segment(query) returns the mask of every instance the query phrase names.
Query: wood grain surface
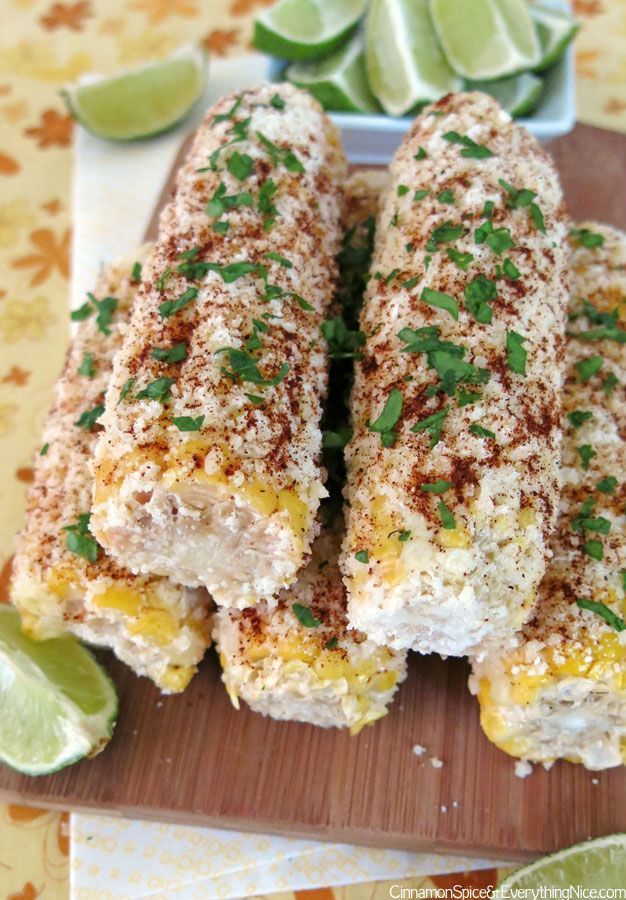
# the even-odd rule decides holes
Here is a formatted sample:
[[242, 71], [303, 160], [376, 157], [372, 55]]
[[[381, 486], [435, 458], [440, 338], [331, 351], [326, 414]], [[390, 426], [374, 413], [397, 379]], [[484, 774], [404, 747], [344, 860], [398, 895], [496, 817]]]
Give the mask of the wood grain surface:
[[[480, 731], [477, 705], [466, 689], [467, 667], [464, 661], [412, 656], [410, 674], [388, 716], [353, 739], [345, 732], [268, 720], [244, 710], [233, 710], [219, 680], [219, 666], [212, 651], [185, 694], [163, 698], [146, 679], [138, 679], [120, 662], [101, 654], [120, 692], [121, 713], [114, 740], [100, 756], [50, 776], [32, 779], [0, 767], [0, 799], [33, 805], [86, 810], [169, 821], [407, 849], [449, 852], [506, 859], [525, 859], [595, 836], [626, 829], [626, 771], [624, 767], [595, 774], [561, 761], [548, 772], [539, 767], [524, 780], [514, 775], [514, 761], [491, 745]], [[574, 218], [591, 217], [626, 228], [626, 137], [578, 125], [573, 133], [551, 144], [562, 177], [571, 214]], [[419, 758], [411, 751], [414, 744], [424, 745], [428, 751]], [[441, 758], [444, 767], [434, 769], [429, 757]]]

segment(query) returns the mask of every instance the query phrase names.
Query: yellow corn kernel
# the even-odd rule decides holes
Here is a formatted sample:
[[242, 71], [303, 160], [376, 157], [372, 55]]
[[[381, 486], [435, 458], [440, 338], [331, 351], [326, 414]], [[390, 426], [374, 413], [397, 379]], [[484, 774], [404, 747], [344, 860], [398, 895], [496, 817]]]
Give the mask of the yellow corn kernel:
[[139, 635], [160, 646], [164, 646], [172, 641], [178, 633], [177, 623], [170, 613], [164, 610], [146, 609], [139, 614], [134, 622], [129, 623], [129, 632], [134, 635]]
[[283, 489], [278, 493], [278, 510], [287, 510], [291, 526], [295, 534], [303, 534], [308, 530], [309, 508], [294, 491]]
[[534, 509], [529, 508], [525, 508], [520, 511], [519, 516], [519, 525], [523, 528], [536, 524], [536, 513]]
[[99, 608], [116, 609], [124, 613], [129, 616], [135, 616], [139, 613], [141, 606], [141, 598], [137, 591], [125, 586], [113, 586], [108, 588], [102, 593], [94, 596], [93, 601], [94, 607]]
[[382, 672], [372, 678], [369, 685], [369, 688], [378, 692], [385, 692], [391, 690], [396, 683], [396, 674], [390, 670], [386, 672]]
[[169, 666], [161, 676], [159, 680], [159, 686], [163, 689], [173, 692], [180, 692], [184, 690], [195, 673], [195, 667], [179, 666]]
[[437, 541], [442, 548], [447, 549], [465, 549], [469, 548], [471, 543], [469, 535], [466, 532], [459, 529], [441, 529], [437, 535]]

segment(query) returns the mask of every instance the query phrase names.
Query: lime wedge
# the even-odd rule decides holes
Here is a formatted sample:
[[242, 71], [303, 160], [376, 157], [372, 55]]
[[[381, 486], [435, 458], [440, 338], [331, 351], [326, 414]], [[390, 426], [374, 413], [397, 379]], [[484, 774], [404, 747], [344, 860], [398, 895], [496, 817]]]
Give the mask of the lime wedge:
[[430, 0], [430, 7], [435, 29], [444, 52], [452, 68], [461, 75], [472, 80], [491, 80], [532, 68], [539, 63], [541, 56], [538, 37], [525, 0]]
[[543, 83], [542, 79], [530, 73], [521, 73], [523, 74], [497, 80], [479, 82], [467, 81], [465, 86], [468, 91], [477, 90], [489, 94], [497, 100], [501, 107], [514, 117], [520, 117], [530, 114], [535, 108], [540, 100], [543, 88]]
[[113, 683], [88, 651], [70, 635], [36, 643], [21, 632], [19, 614], [12, 607], [1, 605], [0, 613], [0, 761], [25, 774], [32, 775], [48, 774], [103, 749], [111, 736], [117, 715], [118, 701]]
[[140, 68], [127, 71], [111, 77], [89, 77], [65, 89], [64, 96], [70, 114], [88, 130], [102, 137], [120, 141], [144, 138], [157, 134], [171, 127], [184, 117], [203, 92], [206, 82], [206, 55], [201, 49], [188, 46], [167, 59], [150, 63]]
[[446, 94], [460, 89], [461, 83], [448, 64], [439, 47], [433, 29], [428, 7], [428, 0], [372, 0], [366, 21], [366, 64], [371, 89], [387, 113], [394, 116], [404, 115], [425, 101], [432, 101]]
[[529, 5], [530, 14], [536, 26], [541, 52], [541, 58], [538, 64], [534, 67], [534, 71], [542, 71], [554, 64], [564, 53], [568, 45], [573, 39], [580, 26], [578, 22], [566, 12], [537, 3]]
[[[514, 896], [516, 891], [535, 888], [565, 888], [575, 885], [581, 888], [609, 889], [614, 888], [623, 888], [626, 883], [626, 834], [621, 833], [592, 840], [568, 848], [543, 858], [510, 874], [499, 884], [497, 893], [501, 896]], [[506, 887], [510, 890], [505, 893], [502, 889]]]
[[360, 112], [379, 112], [380, 107], [370, 90], [367, 79], [363, 41], [361, 34], [357, 34], [342, 48], [322, 60], [294, 63], [286, 70], [286, 78], [295, 85], [306, 89], [315, 96], [325, 109], [335, 111]]
[[310, 59], [330, 54], [344, 42], [355, 27], [364, 12], [367, 0], [279, 0], [276, 4], [261, 14], [255, 21], [253, 41], [254, 46], [271, 55], [290, 61]]

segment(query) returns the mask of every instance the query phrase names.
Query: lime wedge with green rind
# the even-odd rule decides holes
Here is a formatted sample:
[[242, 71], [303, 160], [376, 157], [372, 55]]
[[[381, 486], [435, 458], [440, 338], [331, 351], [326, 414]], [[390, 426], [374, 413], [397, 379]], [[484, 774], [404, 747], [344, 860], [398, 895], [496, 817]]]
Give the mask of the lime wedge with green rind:
[[394, 116], [405, 115], [426, 101], [432, 101], [450, 92], [461, 90], [461, 81], [451, 69], [438, 45], [432, 25], [427, 0], [372, 0], [366, 20], [366, 63], [370, 88], [387, 113]]
[[534, 889], [565, 888], [576, 886], [580, 889], [593, 888], [598, 891], [624, 887], [626, 883], [626, 834], [622, 833], [599, 838], [564, 849], [509, 874], [498, 886], [498, 896], [505, 897], [522, 896], [524, 890]]
[[565, 12], [539, 3], [529, 4], [529, 10], [536, 27], [541, 50], [541, 58], [538, 64], [534, 67], [534, 71], [541, 72], [553, 65], [563, 54], [581, 26], [575, 19]]
[[19, 614], [12, 607], [1, 605], [0, 613], [0, 761], [25, 774], [32, 775], [48, 774], [102, 750], [111, 737], [117, 716], [118, 700], [114, 684], [91, 654], [74, 638], [68, 635], [40, 642], [32, 641], [21, 631]]
[[255, 20], [253, 42], [256, 48], [273, 56], [290, 61], [296, 61], [317, 58], [330, 54], [343, 44], [357, 25], [365, 10], [367, 0], [281, 0], [265, 11]]
[[113, 76], [101, 77], [90, 76], [65, 89], [63, 93], [70, 114], [88, 130], [101, 137], [118, 141], [133, 140], [153, 136], [168, 129], [184, 118], [203, 92], [206, 84], [206, 54], [199, 47], [183, 48], [168, 59], [155, 62]]
[[294, 63], [286, 70], [286, 78], [295, 85], [306, 89], [313, 94], [326, 110], [336, 111], [373, 113], [380, 111], [380, 107], [370, 90], [367, 78], [362, 34], [357, 33], [346, 45], [331, 55], [320, 60]]
[[435, 30], [444, 53], [451, 67], [464, 78], [476, 81], [493, 80], [533, 68], [540, 63], [541, 53], [538, 37], [525, 0], [430, 0], [430, 9]]
[[494, 97], [502, 108], [514, 117], [520, 117], [528, 115], [535, 109], [541, 98], [543, 87], [543, 80], [539, 77], [530, 73], [522, 73], [522, 74], [492, 81], [477, 82], [469, 81], [465, 82], [465, 89], [469, 91], [482, 91]]

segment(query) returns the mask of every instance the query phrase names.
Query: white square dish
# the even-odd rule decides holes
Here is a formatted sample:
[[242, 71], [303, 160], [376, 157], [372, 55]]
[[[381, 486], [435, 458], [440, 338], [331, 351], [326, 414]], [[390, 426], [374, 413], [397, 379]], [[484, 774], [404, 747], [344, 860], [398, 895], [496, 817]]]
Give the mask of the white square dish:
[[[388, 164], [413, 120], [412, 116], [397, 118], [386, 115], [336, 112], [329, 115], [340, 128], [346, 153], [351, 163], [370, 164]], [[531, 116], [516, 119], [518, 123], [524, 126], [540, 141], [544, 142], [565, 134], [572, 130], [576, 120], [574, 59], [573, 44], [571, 42], [563, 56], [544, 76], [544, 88], [539, 104]], [[271, 60], [269, 70], [269, 78], [277, 79], [285, 64], [278, 60]], [[570, 12], [569, 3], [556, 1], [545, 4]]]

